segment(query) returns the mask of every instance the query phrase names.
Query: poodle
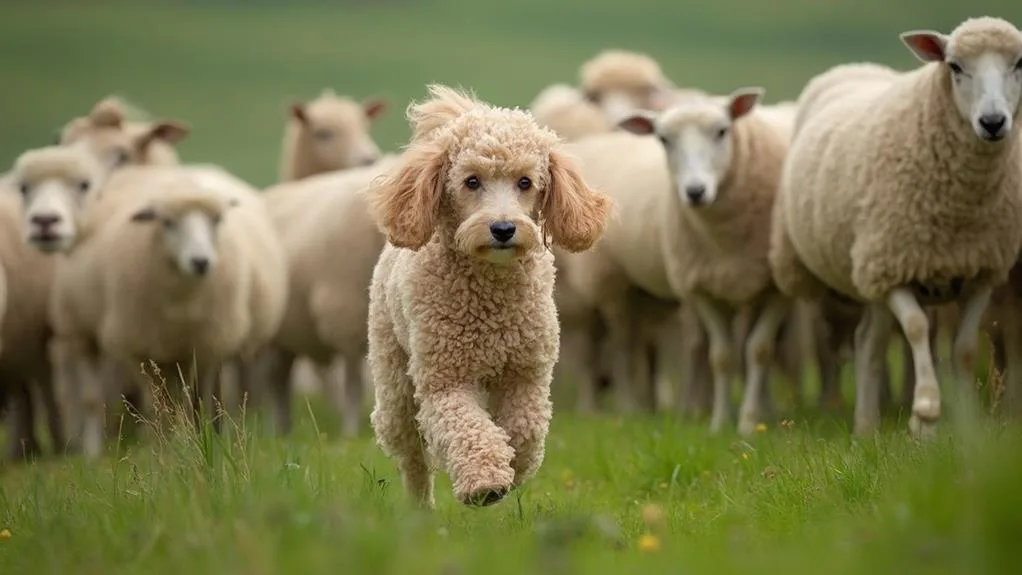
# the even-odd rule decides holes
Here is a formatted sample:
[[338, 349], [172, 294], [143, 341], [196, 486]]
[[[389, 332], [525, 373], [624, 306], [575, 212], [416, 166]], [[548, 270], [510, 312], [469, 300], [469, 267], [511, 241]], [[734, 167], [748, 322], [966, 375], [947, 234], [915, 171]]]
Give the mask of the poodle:
[[455, 497], [466, 505], [493, 505], [538, 471], [552, 412], [550, 382], [559, 351], [559, 326], [553, 298], [554, 266], [548, 240], [573, 252], [589, 249], [603, 233], [612, 204], [608, 196], [587, 186], [573, 162], [558, 149], [559, 138], [523, 111], [495, 107], [468, 93], [441, 85], [429, 85], [431, 99], [410, 105], [406, 114], [414, 132], [398, 166], [372, 182], [367, 191], [371, 211], [388, 241], [375, 266], [370, 287], [368, 357], [376, 393], [371, 420], [378, 444], [388, 456], [396, 458], [407, 493], [421, 505], [434, 507], [433, 471], [442, 466], [451, 477]]

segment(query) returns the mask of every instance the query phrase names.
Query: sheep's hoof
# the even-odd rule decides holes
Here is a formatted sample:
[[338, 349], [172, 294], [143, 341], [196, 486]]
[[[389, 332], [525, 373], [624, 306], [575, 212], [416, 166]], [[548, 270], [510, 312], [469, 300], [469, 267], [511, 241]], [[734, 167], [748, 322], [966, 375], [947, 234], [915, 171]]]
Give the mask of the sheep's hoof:
[[489, 506], [499, 502], [508, 494], [508, 487], [498, 487], [494, 488], [484, 488], [471, 493], [462, 502], [467, 505], [481, 507]]
[[921, 418], [918, 415], [914, 414], [910, 417], [909, 426], [912, 436], [921, 441], [932, 441], [936, 436], [937, 426], [935, 421], [928, 421]]

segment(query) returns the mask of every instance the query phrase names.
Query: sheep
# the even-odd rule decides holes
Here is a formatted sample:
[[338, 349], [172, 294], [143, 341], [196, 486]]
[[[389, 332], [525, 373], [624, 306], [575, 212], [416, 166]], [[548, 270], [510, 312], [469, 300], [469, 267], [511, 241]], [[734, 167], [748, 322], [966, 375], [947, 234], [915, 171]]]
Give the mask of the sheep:
[[767, 119], [751, 113], [764, 92], [763, 88], [743, 88], [730, 93], [724, 106], [711, 100], [678, 105], [656, 115], [641, 112], [623, 120], [620, 126], [636, 135], [655, 135], [666, 154], [673, 194], [647, 201], [646, 208], [656, 206], [664, 218], [660, 240], [667, 280], [677, 298], [692, 302], [709, 336], [714, 383], [714, 404], [710, 427], [713, 432], [721, 431], [729, 416], [731, 370], [733, 358], [731, 327], [733, 317], [741, 306], [752, 305], [755, 319], [745, 344], [747, 375], [738, 428], [741, 434], [753, 433], [760, 418], [761, 394], [765, 385], [777, 330], [790, 308], [790, 301], [774, 287], [767, 256], [772, 205], [788, 145], [786, 135]]
[[174, 145], [188, 134], [188, 126], [179, 121], [166, 119], [155, 121], [127, 121], [128, 107], [121, 99], [107, 96], [96, 103], [87, 116], [73, 118], [61, 130], [57, 144], [64, 145], [78, 144], [86, 147], [97, 157], [101, 158], [109, 170], [129, 165], [175, 165], [180, 162]]
[[[261, 377], [273, 388], [276, 426], [279, 433], [287, 433], [291, 427], [289, 379], [296, 356], [308, 357], [315, 363], [321, 380], [330, 381], [326, 370], [335, 356], [344, 358], [344, 390], [337, 390], [331, 385], [326, 386], [331, 401], [342, 415], [342, 436], [356, 436], [360, 426], [364, 384], [361, 371], [366, 350], [369, 285], [373, 267], [385, 243], [385, 238], [373, 221], [361, 191], [375, 178], [396, 164], [396, 156], [385, 155], [372, 165], [319, 175], [270, 187], [262, 193], [267, 209], [284, 248], [289, 269], [288, 299], [283, 321], [272, 343], [263, 353]], [[343, 250], [345, 257], [337, 258], [338, 249]]]
[[369, 133], [371, 125], [386, 109], [386, 101], [382, 99], [372, 99], [359, 103], [347, 97], [340, 97], [332, 90], [326, 89], [316, 98], [307, 102], [294, 102], [289, 105], [289, 120], [286, 127], [279, 170], [280, 181], [298, 180], [315, 174], [357, 166], [371, 165], [380, 157], [381, 152]]
[[51, 311], [56, 362], [78, 388], [82, 420], [83, 450], [87, 457], [96, 457], [102, 450], [104, 383], [94, 376], [98, 367], [96, 349], [111, 360], [106, 367], [128, 369], [149, 358], [162, 363], [199, 361], [199, 389], [207, 400], [211, 398], [220, 362], [263, 344], [252, 336], [257, 325], [260, 274], [254, 240], [266, 228], [251, 224], [259, 217], [260, 202], [247, 201], [221, 188], [210, 189], [195, 172], [175, 167], [122, 168], [105, 179], [95, 170], [89, 178], [64, 179], [57, 176], [78, 162], [78, 172], [90, 156], [77, 147], [57, 147], [28, 151], [16, 162], [16, 172], [50, 174], [47, 184], [28, 188], [23, 219], [31, 242], [41, 251], [69, 253], [57, 267]]
[[677, 97], [675, 85], [665, 76], [656, 60], [645, 54], [622, 50], [604, 50], [581, 65], [579, 72], [580, 90], [586, 99], [600, 108], [611, 122], [615, 123], [636, 109], [661, 110], [673, 99]]
[[579, 89], [562, 83], [557, 83], [544, 88], [529, 105], [530, 112], [541, 124], [552, 129], [563, 138], [570, 141], [592, 134], [607, 132], [615, 127], [602, 109], [587, 99]]
[[601, 236], [612, 203], [587, 185], [570, 159], [559, 150], [557, 134], [538, 125], [527, 112], [495, 107], [445, 86], [431, 85], [431, 99], [411, 106], [407, 113], [414, 133], [398, 167], [372, 183], [368, 191], [371, 212], [388, 240], [374, 268], [370, 290], [369, 325], [369, 359], [376, 399], [371, 419], [378, 443], [385, 453], [396, 458], [407, 493], [429, 508], [434, 505], [432, 469], [442, 465], [452, 478], [454, 496], [466, 505], [489, 505], [500, 501], [511, 489], [522, 485], [540, 468], [551, 414], [550, 383], [559, 348], [557, 312], [553, 299], [554, 275], [553, 257], [545, 248], [549, 239], [572, 252], [587, 250]]
[[[995, 287], [1004, 283], [1022, 245], [1022, 203], [1017, 121], [1022, 80], [1022, 34], [1011, 24], [995, 17], [966, 19], [948, 35], [933, 31], [909, 31], [900, 35], [902, 41], [925, 65], [885, 81], [849, 82], [816, 111], [805, 114], [794, 137], [778, 197], [770, 259], [780, 290], [796, 297], [817, 297], [829, 291], [867, 306], [855, 334], [856, 402], [854, 430], [857, 434], [873, 433], [879, 424], [878, 377], [889, 332], [897, 322], [910, 344], [916, 376], [910, 431], [920, 438], [932, 437], [941, 414], [941, 400], [928, 337], [929, 321], [921, 306], [957, 301], [963, 308], [953, 347], [953, 364], [960, 383], [971, 388], [979, 324]], [[841, 71], [830, 70], [812, 79], [803, 93]]]

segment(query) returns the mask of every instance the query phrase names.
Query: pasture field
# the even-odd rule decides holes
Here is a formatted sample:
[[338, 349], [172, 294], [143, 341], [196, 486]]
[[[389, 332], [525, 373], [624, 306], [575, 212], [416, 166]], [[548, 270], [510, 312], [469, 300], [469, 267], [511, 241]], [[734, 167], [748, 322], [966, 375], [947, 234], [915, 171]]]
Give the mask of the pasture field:
[[[1017, 573], [1022, 520], [1022, 438], [1019, 427], [992, 419], [946, 427], [933, 443], [921, 446], [906, 435], [904, 421], [894, 416], [874, 439], [851, 438], [848, 411], [835, 421], [813, 411], [788, 413], [745, 441], [732, 432], [711, 438], [704, 422], [683, 422], [673, 415], [585, 417], [573, 414], [566, 382], [555, 382], [555, 412], [544, 465], [534, 480], [493, 508], [469, 509], [454, 501], [445, 475], [437, 476], [437, 511], [426, 514], [409, 505], [392, 462], [375, 446], [367, 427], [356, 441], [337, 440], [335, 417], [319, 402], [296, 401], [297, 428], [289, 439], [272, 438], [257, 416], [229, 423], [222, 437], [206, 429], [163, 434], [144, 424], [145, 438], [111, 445], [109, 456], [93, 464], [50, 456], [27, 465], [0, 467], [0, 574], [196, 574], [413, 573], [419, 574], [730, 573], [968, 573]], [[122, 94], [157, 116], [184, 119], [193, 130], [180, 147], [185, 162], [216, 162], [262, 187], [275, 181], [285, 105], [292, 98], [310, 99], [326, 86], [357, 97], [384, 96], [392, 106], [373, 130], [382, 149], [396, 151], [408, 137], [403, 108], [435, 81], [472, 87], [486, 101], [523, 108], [547, 83], [575, 81], [579, 64], [602, 49], [615, 47], [648, 52], [675, 82], [724, 93], [744, 85], [763, 85], [769, 101], [796, 97], [807, 78], [839, 62], [873, 59], [906, 69], [917, 63], [896, 37], [903, 30], [926, 28], [948, 31], [966, 16], [990, 14], [1021, 22], [1022, 9], [1016, 0], [722, 0], [715, 2], [667, 2], [660, 0], [409, 0], [345, 1], [195, 0], [71, 1], [2, 2], [0, 57], [0, 173], [24, 150], [51, 142], [55, 129], [108, 93]]]

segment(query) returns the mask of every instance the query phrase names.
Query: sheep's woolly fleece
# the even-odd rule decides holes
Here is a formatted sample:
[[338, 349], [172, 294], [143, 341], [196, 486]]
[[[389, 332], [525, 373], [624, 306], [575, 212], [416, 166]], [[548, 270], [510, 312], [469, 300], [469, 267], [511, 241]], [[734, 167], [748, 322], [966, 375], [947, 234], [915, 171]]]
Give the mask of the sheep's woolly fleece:
[[[960, 114], [951, 93], [952, 80], [946, 63], [932, 62], [892, 79], [888, 86], [873, 81], [868, 89], [850, 89], [808, 119], [793, 143], [782, 184], [783, 224], [798, 255], [812, 274], [836, 290], [858, 300], [882, 299], [891, 289], [917, 281], [948, 281], [958, 277], [995, 284], [1003, 282], [1016, 260], [1022, 238], [1022, 208], [1018, 124], [1007, 138], [997, 143], [981, 141]], [[987, 51], [1022, 54], [1022, 36], [1009, 24], [998, 19], [981, 18], [966, 20], [950, 34], [946, 52], [960, 59]]]
[[69, 183], [84, 181], [88, 182], [89, 186], [99, 186], [103, 173], [101, 166], [91, 155], [82, 153], [76, 149], [71, 148], [48, 147], [24, 152], [16, 161], [13, 172], [17, 176], [14, 185], [19, 186], [24, 184], [33, 185], [48, 179], [59, 179]]
[[580, 83], [584, 91], [599, 93], [611, 89], [630, 91], [640, 91], [656, 87], [669, 86], [670, 82], [666, 79], [659, 64], [652, 58], [643, 54], [620, 50], [607, 50], [599, 54], [582, 65], [580, 69]]

